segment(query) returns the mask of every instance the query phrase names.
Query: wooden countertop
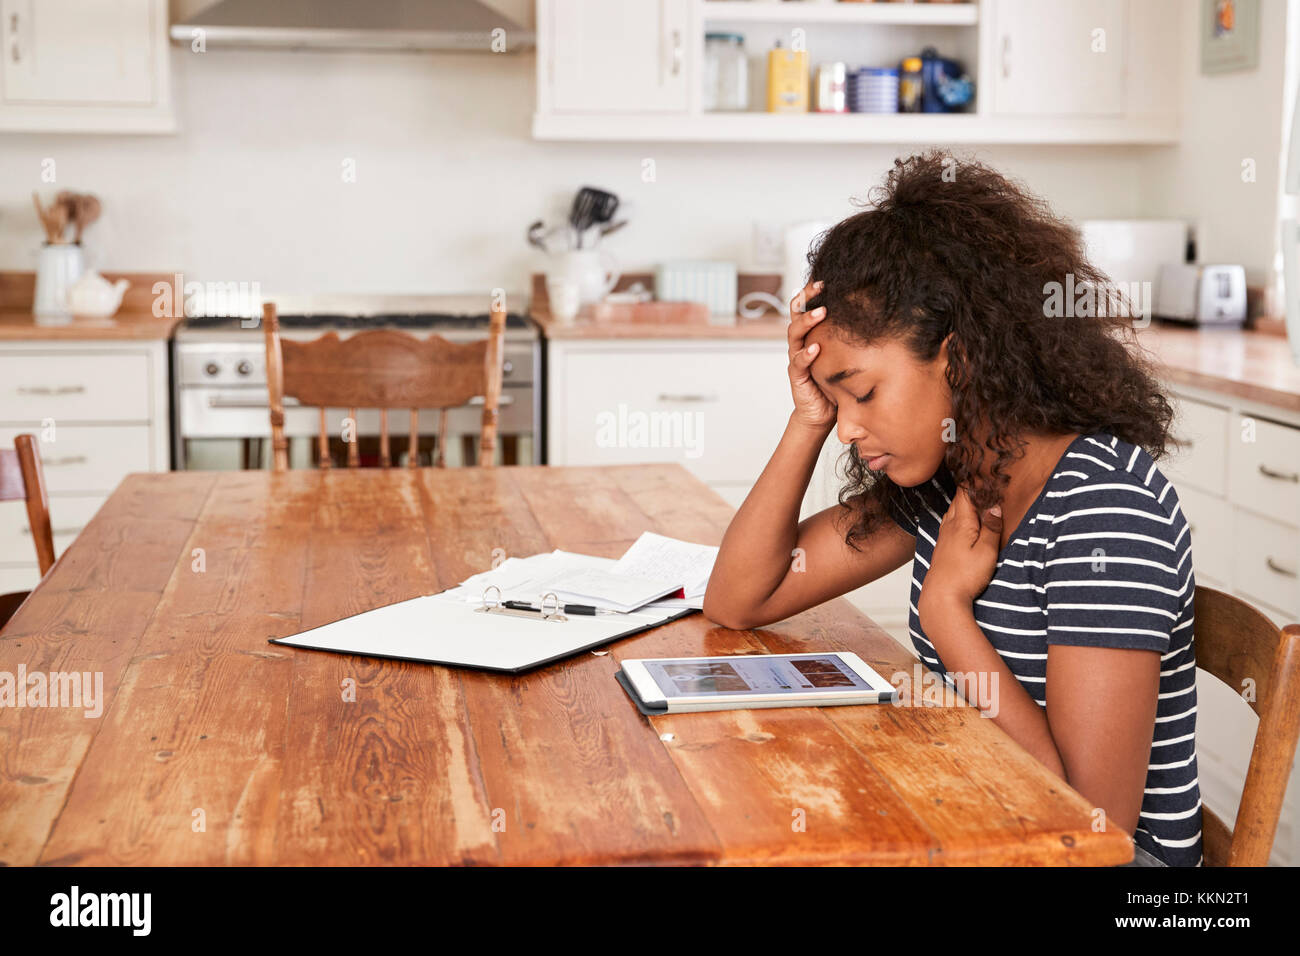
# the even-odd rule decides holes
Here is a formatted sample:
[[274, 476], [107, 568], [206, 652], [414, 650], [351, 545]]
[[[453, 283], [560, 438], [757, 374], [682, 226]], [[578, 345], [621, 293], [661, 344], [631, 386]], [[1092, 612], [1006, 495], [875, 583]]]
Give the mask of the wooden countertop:
[[74, 317], [66, 322], [54, 323], [36, 318], [32, 312], [36, 276], [32, 272], [0, 271], [0, 341], [167, 340], [184, 316], [158, 317], [153, 314], [154, 284], [160, 281], [173, 284], [174, 274], [103, 272], [104, 277], [112, 283], [123, 277], [131, 283], [116, 314], [109, 318]]
[[[643, 717], [613, 677], [627, 657], [852, 650], [890, 680], [919, 661], [841, 598], [767, 628], [734, 632], [696, 614], [524, 674], [514, 675], [293, 649], [266, 642], [363, 611], [440, 590], [490, 566], [495, 548], [520, 556], [558, 548], [616, 557], [645, 530], [717, 544], [734, 510], [679, 465], [138, 474], [128, 476], [9, 622], [0, 644], [0, 671], [103, 673], [102, 714], [87, 718], [82, 706], [0, 707], [0, 739], [13, 740], [0, 781], [0, 865], [808, 863], [1106, 865], [1130, 861], [1132, 842], [1120, 828], [1094, 833], [1092, 805], [968, 705], [795, 708]], [[192, 808], [205, 808], [206, 836], [194, 838]], [[195, 543], [206, 551], [203, 574], [193, 571]], [[790, 824], [797, 807], [807, 814], [801, 833]], [[355, 700], [345, 701], [339, 687], [355, 681]]]
[[75, 317], [64, 324], [49, 324], [39, 321], [31, 313], [11, 312], [0, 312], [0, 341], [98, 340], [170, 340], [175, 325], [181, 321], [180, 317], [155, 317], [150, 313], [120, 312], [109, 319], [82, 317]]
[[1164, 365], [1166, 380], [1227, 394], [1300, 413], [1300, 372], [1285, 336], [1247, 330], [1192, 328], [1154, 321], [1147, 328], [1138, 330], [1139, 343]]

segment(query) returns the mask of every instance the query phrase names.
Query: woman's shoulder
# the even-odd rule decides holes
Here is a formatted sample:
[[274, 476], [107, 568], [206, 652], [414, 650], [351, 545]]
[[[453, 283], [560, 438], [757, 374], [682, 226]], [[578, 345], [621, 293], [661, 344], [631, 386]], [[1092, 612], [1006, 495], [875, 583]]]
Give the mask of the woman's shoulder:
[[1185, 523], [1176, 489], [1144, 448], [1104, 431], [1082, 434], [1067, 448], [1052, 479], [1048, 497], [1057, 499], [1054, 523], [1058, 529], [1064, 521], [1098, 527], [1141, 524], [1147, 531], [1158, 530], [1161, 536], [1172, 542], [1180, 537]]

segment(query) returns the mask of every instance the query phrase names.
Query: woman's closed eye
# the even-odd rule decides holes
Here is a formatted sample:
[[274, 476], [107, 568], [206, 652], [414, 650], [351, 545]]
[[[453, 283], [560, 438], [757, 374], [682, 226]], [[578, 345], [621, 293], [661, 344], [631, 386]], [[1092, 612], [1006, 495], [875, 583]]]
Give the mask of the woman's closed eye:
[[860, 397], [855, 397], [857, 402], [864, 403], [871, 399], [872, 396], [874, 395], [875, 387], [873, 387], [866, 396]]

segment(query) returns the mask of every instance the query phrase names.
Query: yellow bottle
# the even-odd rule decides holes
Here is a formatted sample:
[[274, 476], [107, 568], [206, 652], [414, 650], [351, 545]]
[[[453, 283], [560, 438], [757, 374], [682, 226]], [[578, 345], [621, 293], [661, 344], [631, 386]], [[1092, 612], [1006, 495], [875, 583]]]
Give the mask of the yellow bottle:
[[774, 48], [768, 53], [767, 111], [775, 113], [807, 113], [809, 98], [809, 76], [806, 51], [794, 51], [781, 48], [779, 40]]

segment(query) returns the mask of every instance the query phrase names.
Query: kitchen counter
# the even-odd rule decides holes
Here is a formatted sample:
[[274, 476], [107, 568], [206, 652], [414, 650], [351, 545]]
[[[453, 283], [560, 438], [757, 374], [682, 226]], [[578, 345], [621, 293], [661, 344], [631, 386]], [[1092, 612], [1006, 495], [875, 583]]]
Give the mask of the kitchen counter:
[[[622, 322], [596, 321], [581, 313], [570, 323], [562, 323], [551, 315], [543, 276], [534, 273], [529, 317], [539, 326], [546, 339], [773, 339], [784, 340], [789, 322], [787, 316], [768, 312], [756, 319], [717, 317], [707, 321], [626, 321]], [[760, 290], [774, 293], [779, 286], [780, 276], [741, 274], [738, 280], [738, 295], [742, 297], [752, 291]], [[616, 287], [620, 292], [637, 280], [652, 290], [654, 283], [653, 274], [645, 273], [624, 275]]]
[[67, 340], [170, 340], [174, 326], [180, 321], [180, 317], [154, 317], [152, 313], [120, 312], [112, 318], [75, 317], [64, 324], [50, 324], [45, 321], [39, 321], [29, 312], [0, 312], [0, 341]]
[[184, 316], [160, 317], [153, 315], [154, 284], [159, 281], [172, 283], [174, 275], [159, 273], [102, 273], [112, 283], [123, 277], [131, 283], [116, 314], [109, 318], [75, 317], [60, 323], [37, 319], [32, 312], [35, 280], [32, 272], [0, 271], [0, 341], [169, 340], [175, 326]]
[[1147, 328], [1138, 330], [1138, 341], [1164, 367], [1166, 379], [1172, 382], [1224, 393], [1300, 413], [1300, 372], [1284, 336], [1249, 330], [1225, 329], [1196, 329], [1153, 320]]

